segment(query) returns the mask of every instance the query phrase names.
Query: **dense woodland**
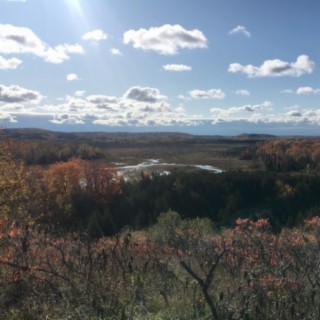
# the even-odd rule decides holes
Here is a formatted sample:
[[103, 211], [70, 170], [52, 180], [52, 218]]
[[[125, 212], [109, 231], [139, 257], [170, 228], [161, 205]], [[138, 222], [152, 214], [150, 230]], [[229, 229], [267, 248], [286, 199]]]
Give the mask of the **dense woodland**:
[[[0, 318], [7, 319], [224, 319], [316, 319], [320, 316], [319, 302], [319, 238], [320, 178], [319, 171], [320, 143], [318, 139], [278, 138], [268, 136], [210, 137], [195, 137], [181, 134], [150, 134], [136, 135], [78, 134], [78, 140], [73, 140], [75, 134], [61, 134], [42, 131], [27, 131], [27, 139], [15, 130], [11, 132], [1, 132], [0, 171]], [[157, 150], [176, 148], [177, 153], [187, 147], [201, 156], [210, 149], [210, 159], [223, 163], [223, 159], [234, 167], [221, 173], [174, 168], [168, 176], [149, 171], [140, 171], [127, 182], [108, 161], [108, 153], [120, 154], [117, 150], [123, 150], [126, 155], [142, 150], [143, 156]]]
[[117, 234], [125, 225], [135, 229], [141, 229], [154, 224], [161, 213], [172, 209], [185, 218], [208, 217], [219, 227], [232, 226], [237, 218], [268, 218], [273, 227], [277, 230], [284, 226], [289, 227], [297, 225], [305, 219], [317, 213], [320, 205], [320, 177], [318, 173], [320, 156], [320, 141], [316, 139], [276, 139], [269, 136], [241, 136], [234, 138], [212, 137], [194, 137], [189, 135], [169, 134], [150, 134], [149, 149], [158, 144], [167, 144], [169, 149], [173, 145], [177, 149], [189, 141], [189, 147], [196, 153], [208, 140], [216, 144], [216, 148], [224, 144], [220, 157], [251, 160], [251, 170], [243, 170], [236, 167], [219, 174], [198, 170], [173, 169], [170, 175], [161, 175], [151, 172], [137, 172], [135, 177], [126, 182], [117, 173], [106, 161], [111, 145], [121, 146], [125, 144], [126, 152], [131, 152], [127, 145], [131, 143], [136, 149], [147, 138], [144, 133], [142, 140], [139, 135], [116, 134], [106, 135], [79, 134], [80, 140], [72, 140], [75, 134], [65, 135], [43, 131], [29, 131], [29, 140], [19, 138], [17, 131], [2, 134], [1, 148], [2, 152], [2, 171], [4, 175], [20, 173], [15, 191], [22, 199], [16, 202], [36, 222], [67, 230], [86, 230], [94, 237]]
[[243, 158], [253, 160], [259, 162], [265, 169], [269, 170], [285, 172], [306, 170], [307, 169], [319, 169], [320, 161], [320, 139], [278, 139], [276, 140], [259, 144], [244, 151]]

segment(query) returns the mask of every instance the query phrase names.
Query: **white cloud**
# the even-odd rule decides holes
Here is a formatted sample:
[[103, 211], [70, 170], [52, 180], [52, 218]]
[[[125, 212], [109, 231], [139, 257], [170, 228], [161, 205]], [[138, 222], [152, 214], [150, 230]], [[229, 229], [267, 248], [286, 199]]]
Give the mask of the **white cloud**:
[[171, 114], [169, 116], [163, 115], [163, 117], [136, 118], [132, 118], [124, 116], [108, 117], [94, 120], [93, 123], [95, 124], [113, 126], [136, 126], [134, 127], [143, 126], [156, 126], [154, 125], [161, 126], [194, 126], [201, 125], [202, 121], [198, 119], [189, 118], [185, 117], [179, 118], [173, 118]]
[[221, 99], [225, 98], [225, 94], [223, 90], [221, 89], [211, 89], [206, 91], [197, 89], [195, 89], [189, 92], [189, 93], [192, 98], [199, 98], [206, 99], [210, 98]]
[[15, 85], [10, 86], [0, 85], [0, 102], [11, 103], [29, 103], [36, 104], [40, 102], [43, 98], [39, 92], [23, 88], [19, 86]]
[[71, 97], [67, 97], [67, 100], [63, 107], [66, 109], [64, 110], [66, 110], [78, 113], [80, 111], [87, 110], [88, 107], [90, 107], [90, 105], [88, 105], [87, 101], [79, 98]]
[[[238, 107], [224, 108], [211, 108], [212, 118], [212, 124], [215, 124], [223, 122], [234, 123], [242, 121], [242, 125], [245, 123], [282, 124], [296, 125], [300, 124], [307, 125], [320, 125], [320, 108], [300, 110], [297, 105], [286, 108], [284, 109], [289, 111], [274, 113], [271, 102], [265, 101], [264, 103], [255, 105], [247, 105]], [[258, 112], [265, 109], [265, 112]], [[269, 112], [272, 110], [273, 113]]]
[[16, 58], [5, 59], [4, 57], [0, 56], [0, 69], [16, 69], [21, 63], [22, 65], [22, 61]]
[[6, 120], [10, 122], [11, 123], [17, 123], [17, 121], [15, 117], [9, 113], [5, 112], [1, 112], [0, 110], [0, 120]]
[[223, 108], [213, 108], [210, 110], [212, 114], [213, 118], [213, 124], [220, 122], [245, 121], [252, 122], [264, 121], [262, 120], [266, 118], [266, 115], [263, 115], [257, 111], [266, 110], [272, 110], [272, 102], [268, 101], [264, 101], [263, 103], [254, 105], [250, 105], [250, 104], [237, 107]]
[[258, 110], [270, 110], [272, 109], [273, 103], [270, 101], [264, 101], [264, 102], [260, 104], [252, 105], [248, 104], [238, 108], [231, 108], [230, 111], [233, 112], [240, 112], [244, 111], [249, 112], [254, 112]]
[[49, 121], [56, 124], [70, 124], [74, 125], [79, 124], [83, 124], [85, 123], [82, 118], [81, 116], [66, 114], [56, 114], [58, 115], [54, 115], [52, 120]]
[[0, 105], [0, 109], [2, 109], [8, 111], [20, 111], [25, 110], [24, 105], [20, 103], [6, 103], [2, 105]]
[[307, 87], [299, 87], [296, 92], [297, 94], [304, 95], [312, 95], [320, 93], [320, 89], [316, 89], [309, 86], [305, 86]]
[[7, 106], [1, 111], [16, 115], [23, 114], [23, 115], [30, 114], [34, 116], [52, 116], [51, 122], [58, 125], [65, 124], [83, 124], [88, 123], [113, 126], [151, 126], [156, 125], [165, 126], [178, 125], [191, 126], [202, 124], [202, 117], [197, 115], [186, 115], [183, 105], [172, 108], [167, 101], [167, 97], [161, 94], [159, 89], [146, 87], [135, 86], [128, 89], [121, 98], [102, 94], [90, 95], [83, 99], [83, 92], [79, 92], [82, 97], [76, 96], [69, 96], [59, 99], [59, 103], [48, 105], [40, 105], [35, 108], [24, 109], [22, 104], [19, 108], [10, 108]]
[[241, 90], [237, 90], [234, 92], [238, 95], [246, 96], [250, 96], [250, 92], [249, 91], [244, 89], [239, 89]]
[[238, 73], [238, 72], [246, 74], [249, 78], [258, 77], [265, 77], [269, 76], [272, 77], [289, 76], [293, 76], [298, 77], [306, 73], [312, 73], [315, 68], [315, 63], [309, 59], [308, 55], [300, 55], [295, 62], [290, 63], [277, 59], [264, 61], [262, 65], [258, 67], [252, 65], [248, 65], [244, 66], [238, 63], [233, 63], [229, 65], [228, 71], [232, 73]]
[[[7, 121], [17, 121], [20, 115], [45, 116], [52, 116], [51, 122], [58, 125], [65, 124], [74, 124], [81, 125], [87, 123], [112, 126], [193, 126], [201, 125], [209, 119], [201, 115], [187, 114], [184, 105], [170, 106], [166, 97], [160, 93], [160, 89], [136, 86], [129, 88], [122, 97], [117, 97], [101, 94], [90, 95], [84, 98], [77, 96], [67, 96], [60, 99], [59, 103], [50, 105], [38, 104], [32, 107], [27, 104], [39, 102], [42, 97], [37, 92], [15, 86], [7, 87], [0, 85], [0, 119]], [[303, 125], [320, 125], [320, 109], [302, 109], [297, 105], [286, 108], [279, 112], [273, 108], [272, 102], [265, 101], [258, 104], [249, 104], [224, 108], [211, 108], [211, 120], [212, 124], [221, 123], [247, 123]], [[84, 92], [80, 92], [80, 96], [84, 96]]]
[[182, 94], [181, 94], [177, 96], [179, 99], [184, 100], [190, 100], [192, 99], [188, 96], [186, 96]]
[[66, 76], [67, 81], [74, 81], [79, 80], [78, 75], [74, 73], [71, 73]]
[[98, 29], [85, 33], [82, 37], [82, 39], [85, 40], [100, 41], [105, 40], [109, 37], [108, 36], [104, 31], [100, 29]]
[[61, 63], [66, 60], [70, 59], [70, 54], [80, 54], [84, 52], [83, 48], [78, 44], [61, 44], [55, 47], [51, 47], [40, 39], [31, 29], [24, 27], [19, 27], [8, 24], [0, 24], [0, 53], [5, 54], [32, 54], [37, 56], [43, 59], [48, 62], [55, 63]]
[[[110, 107], [110, 105], [116, 104], [118, 101], [117, 97], [112, 96], [100, 95], [92, 95], [87, 97], [87, 100], [92, 103], [95, 104], [96, 107], [102, 109], [109, 109]], [[112, 107], [113, 109], [113, 106]]]
[[258, 110], [271, 110], [273, 105], [274, 104], [270, 101], [264, 101], [263, 103], [254, 105], [249, 104], [238, 107], [231, 107], [226, 109], [222, 108], [212, 108], [210, 111], [213, 113], [218, 114], [222, 114], [226, 116], [231, 116], [236, 113], [247, 112], [254, 112]]
[[189, 48], [187, 49], [203, 48], [207, 48], [207, 40], [203, 33], [199, 29], [187, 30], [180, 25], [171, 25], [167, 24], [160, 27], [153, 27], [149, 29], [130, 30], [125, 32], [123, 36], [123, 41], [126, 45], [132, 43], [134, 48], [137, 48], [145, 50], [151, 50], [163, 55], [173, 55], [179, 53], [179, 48]]
[[9, 54], [14, 53], [37, 53], [37, 55], [42, 55], [45, 51], [45, 45], [33, 32], [33, 31], [28, 28], [22, 27], [18, 27], [8, 24], [0, 24], [0, 52]]
[[180, 113], [185, 113], [186, 111], [185, 107], [181, 104], [182, 105], [180, 105], [174, 109], [175, 112]]
[[233, 29], [229, 32], [229, 35], [238, 34], [243, 34], [247, 37], [251, 37], [251, 33], [243, 26], [239, 25]]
[[183, 64], [165, 64], [167, 65], [163, 65], [163, 69], [167, 71], [175, 71], [179, 72], [180, 71], [191, 71], [192, 69], [191, 67]]
[[125, 94], [124, 95], [124, 99], [134, 100], [139, 102], [154, 103], [158, 102], [162, 100], [165, 100], [167, 97], [160, 94], [160, 91], [156, 88], [155, 88], [135, 86], [130, 88], [129, 88]]
[[111, 54], [114, 55], [122, 56], [123, 55], [121, 51], [119, 49], [115, 48], [111, 48], [110, 51]]
[[82, 54], [84, 51], [82, 47], [78, 44], [61, 44], [63, 45], [59, 45], [54, 48], [48, 48], [44, 55], [44, 59], [48, 62], [57, 64], [61, 63], [66, 60], [70, 59], [69, 53], [70, 54]]
[[301, 111], [300, 113], [298, 110], [291, 110], [289, 111], [284, 115], [291, 117], [302, 117]]
[[151, 126], [155, 125], [166, 126], [171, 126], [173, 125], [178, 126], [182, 125], [187, 126], [194, 126], [199, 125], [202, 123], [201, 119], [197, 116], [186, 116], [181, 109], [177, 110], [175, 110], [177, 113], [172, 112], [166, 108], [161, 108], [160, 105], [155, 109], [151, 107], [150, 111], [147, 107], [143, 110], [138, 109], [134, 107], [127, 106], [127, 109], [120, 112], [107, 115], [103, 115], [96, 118], [92, 123], [113, 126]]

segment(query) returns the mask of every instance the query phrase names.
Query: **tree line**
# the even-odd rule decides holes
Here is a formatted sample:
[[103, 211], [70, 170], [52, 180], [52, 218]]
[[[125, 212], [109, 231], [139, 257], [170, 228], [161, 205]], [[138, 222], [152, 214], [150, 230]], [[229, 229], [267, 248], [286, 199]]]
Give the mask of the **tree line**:
[[269, 171], [233, 171], [216, 174], [200, 170], [186, 171], [176, 169], [168, 176], [141, 172], [140, 178], [124, 182], [114, 169], [109, 167], [102, 161], [82, 160], [80, 157], [43, 166], [30, 166], [17, 159], [12, 147], [6, 145], [1, 150], [0, 165], [0, 203], [1, 215], [10, 215], [12, 219], [29, 221], [64, 230], [85, 230], [93, 237], [117, 234], [125, 225], [137, 229], [141, 229], [154, 224], [161, 213], [172, 209], [185, 218], [208, 217], [219, 227], [232, 226], [237, 217], [250, 218], [269, 218], [274, 230], [279, 230], [284, 226], [296, 226], [307, 217], [319, 213], [320, 203], [319, 195], [320, 189], [320, 175], [315, 172], [311, 174], [305, 171], [297, 173]]
[[263, 166], [266, 170], [285, 171], [299, 171], [309, 169], [319, 169], [320, 159], [320, 139], [277, 139], [271, 141], [260, 143], [247, 149], [243, 152], [242, 157], [244, 159], [254, 160]]
[[85, 160], [94, 160], [103, 159], [105, 154], [101, 148], [85, 143], [74, 142], [72, 143], [65, 141], [52, 141], [30, 140], [26, 141], [22, 140], [2, 140], [0, 143], [0, 148], [7, 149], [9, 144], [11, 157], [15, 160], [23, 161], [27, 165], [45, 165], [52, 164], [56, 162], [64, 162], [74, 158], [79, 158]]
[[128, 224], [138, 228], [146, 227], [155, 223], [160, 213], [171, 209], [181, 214], [183, 218], [209, 217], [218, 226], [232, 226], [237, 217], [250, 218], [268, 218], [276, 231], [285, 226], [291, 227], [302, 222], [304, 218], [318, 213], [320, 206], [319, 194], [320, 190], [320, 175], [314, 175], [310, 176], [303, 174], [290, 175], [285, 173], [281, 174], [269, 172], [227, 172], [216, 174], [200, 171], [189, 172], [177, 171], [168, 176], [150, 175], [142, 175], [139, 181], [125, 183], [122, 187], [122, 192], [116, 195], [110, 204], [108, 212], [119, 225]]

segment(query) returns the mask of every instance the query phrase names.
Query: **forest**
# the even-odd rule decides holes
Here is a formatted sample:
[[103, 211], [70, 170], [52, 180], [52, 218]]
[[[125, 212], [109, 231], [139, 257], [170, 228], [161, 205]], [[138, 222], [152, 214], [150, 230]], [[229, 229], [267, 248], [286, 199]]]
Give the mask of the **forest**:
[[[320, 140], [316, 138], [282, 137], [251, 135], [231, 137], [152, 133], [148, 134], [60, 133], [38, 130], [14, 130], [0, 131], [0, 319], [316, 319], [320, 316], [319, 299], [319, 277], [320, 191], [319, 161], [320, 157]], [[171, 163], [163, 175], [163, 167], [138, 169], [125, 178], [116, 164], [136, 164], [143, 160], [161, 158], [164, 164]], [[196, 168], [190, 164], [212, 165], [221, 169], [218, 173]]]

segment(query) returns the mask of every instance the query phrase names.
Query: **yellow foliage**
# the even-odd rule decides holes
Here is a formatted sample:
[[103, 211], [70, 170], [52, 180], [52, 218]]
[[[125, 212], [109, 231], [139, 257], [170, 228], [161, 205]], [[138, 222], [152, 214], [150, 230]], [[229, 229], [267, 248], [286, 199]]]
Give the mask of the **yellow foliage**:
[[7, 218], [18, 221], [23, 222], [30, 223], [30, 216], [29, 218], [26, 210], [29, 194], [27, 185], [26, 180], [26, 172], [23, 163], [12, 160], [11, 154], [9, 148], [5, 148], [0, 151], [0, 218]]

